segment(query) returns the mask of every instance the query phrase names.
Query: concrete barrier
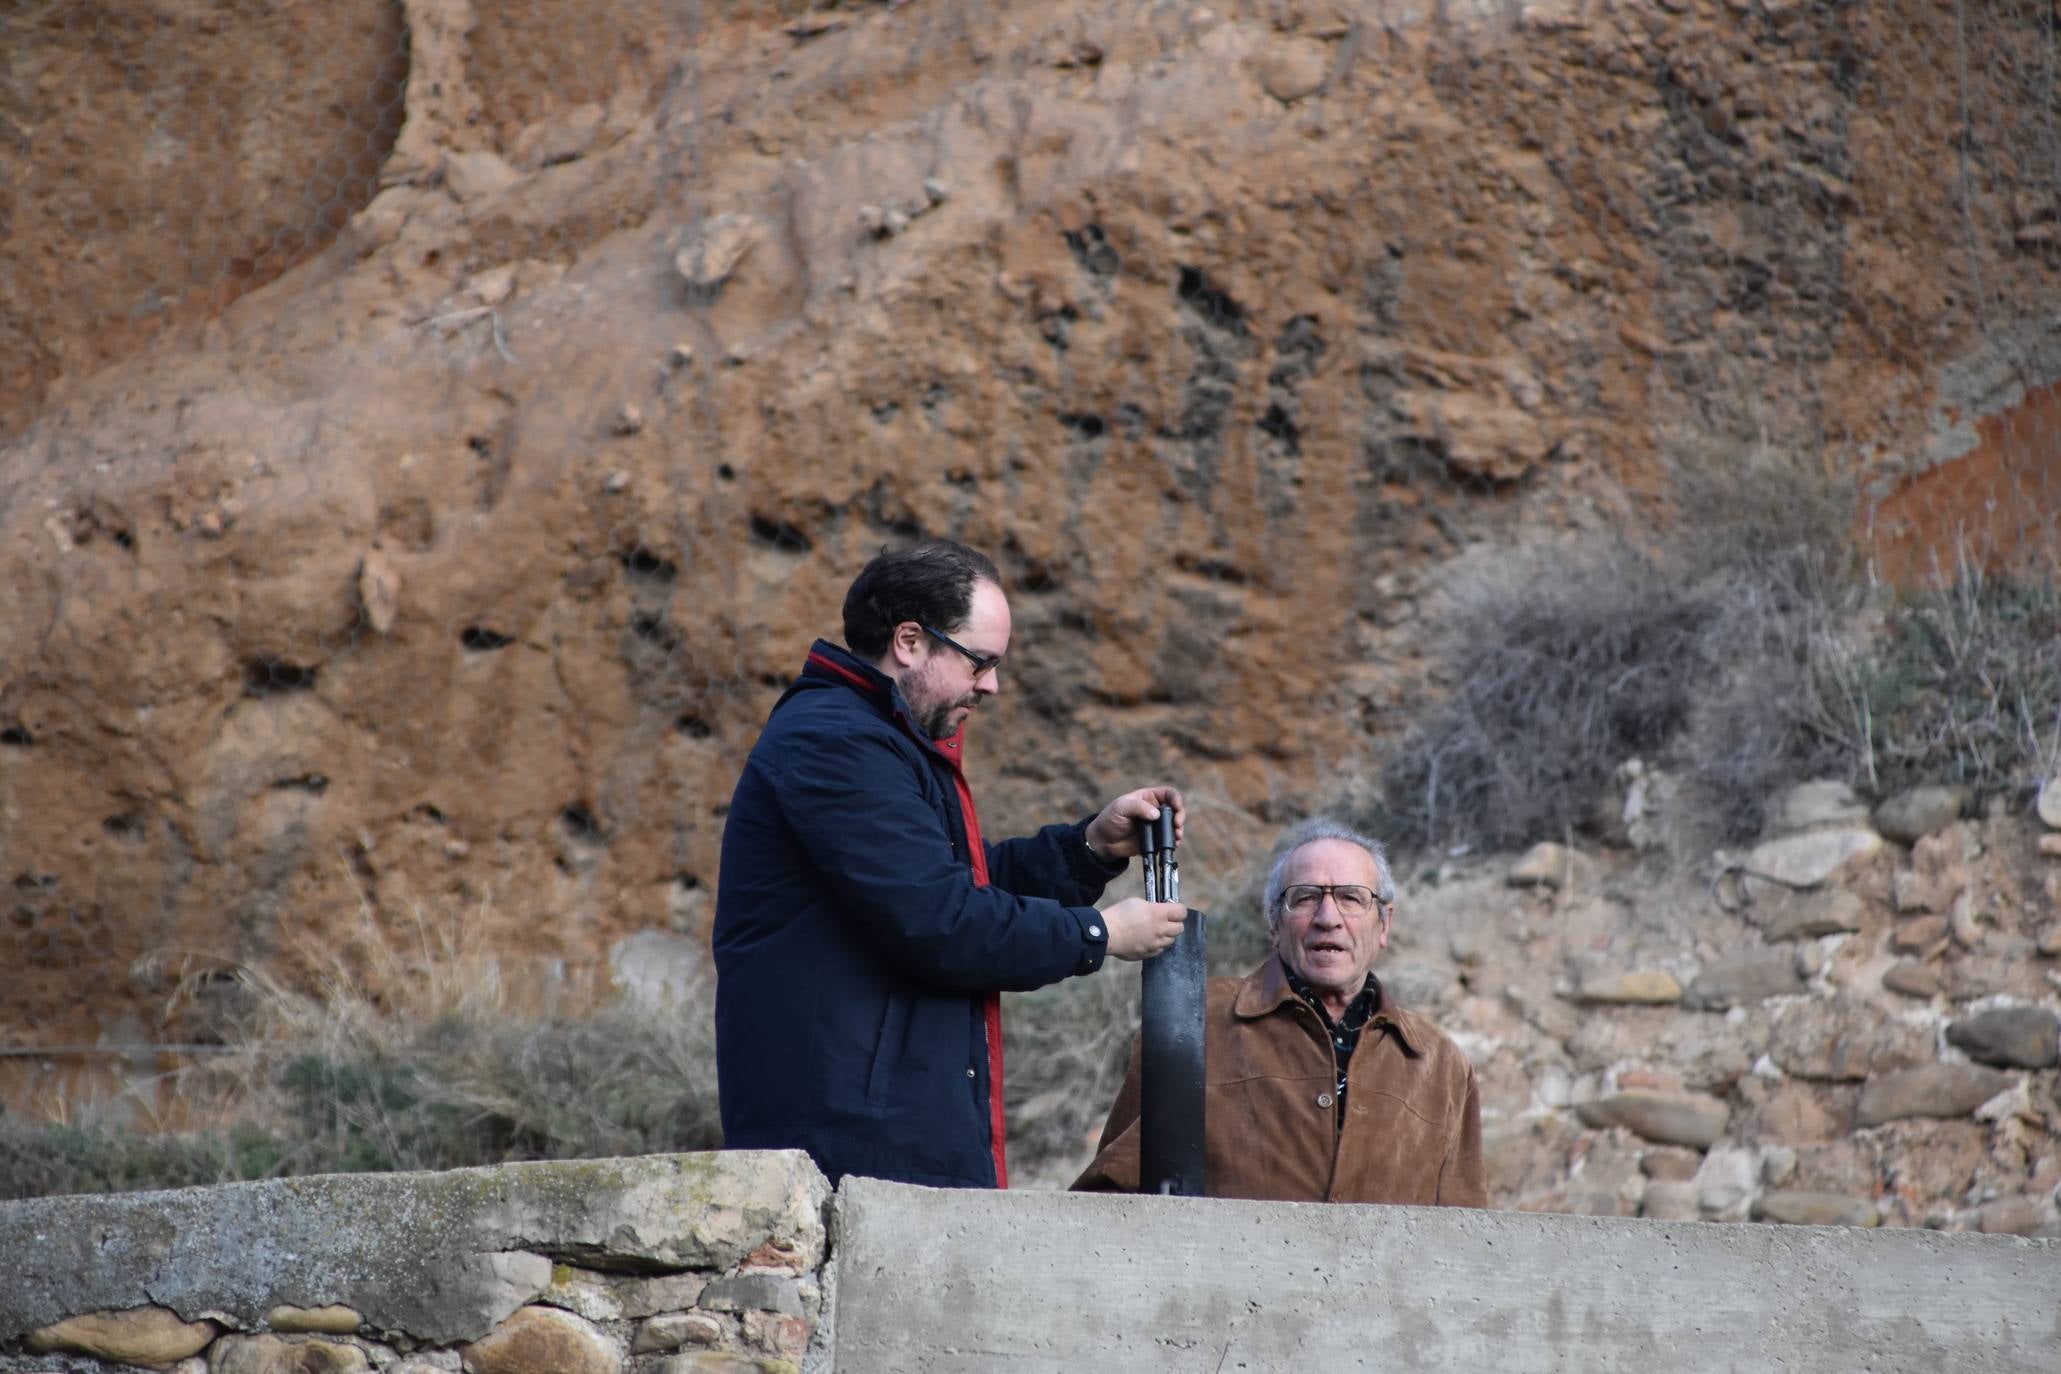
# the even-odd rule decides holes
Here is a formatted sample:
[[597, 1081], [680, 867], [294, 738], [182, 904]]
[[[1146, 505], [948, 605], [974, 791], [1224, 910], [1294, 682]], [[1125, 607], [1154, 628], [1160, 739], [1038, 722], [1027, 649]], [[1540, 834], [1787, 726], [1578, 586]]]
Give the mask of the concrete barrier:
[[1411, 1208], [942, 1191], [850, 1178], [835, 1199], [834, 1365], [841, 1372], [1180, 1370], [1750, 1371], [2061, 1371], [2061, 1240], [1838, 1228], [1687, 1223]]

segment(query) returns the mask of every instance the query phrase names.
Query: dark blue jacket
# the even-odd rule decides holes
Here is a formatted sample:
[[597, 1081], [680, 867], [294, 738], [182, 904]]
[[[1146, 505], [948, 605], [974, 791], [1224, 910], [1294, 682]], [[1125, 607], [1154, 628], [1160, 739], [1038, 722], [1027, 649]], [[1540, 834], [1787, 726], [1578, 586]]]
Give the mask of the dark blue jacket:
[[801, 675], [777, 703], [735, 789], [723, 837], [715, 922], [717, 1060], [724, 1141], [731, 1148], [803, 1148], [834, 1181], [849, 1173], [941, 1186], [995, 1186], [985, 1002], [997, 990], [1028, 990], [1099, 968], [1107, 935], [1093, 903], [1114, 873], [1085, 848], [1084, 822], [1046, 827], [1033, 836], [984, 847], [990, 886], [974, 882], [956, 739], [934, 743], [915, 724], [894, 681], [837, 646], [818, 640]]

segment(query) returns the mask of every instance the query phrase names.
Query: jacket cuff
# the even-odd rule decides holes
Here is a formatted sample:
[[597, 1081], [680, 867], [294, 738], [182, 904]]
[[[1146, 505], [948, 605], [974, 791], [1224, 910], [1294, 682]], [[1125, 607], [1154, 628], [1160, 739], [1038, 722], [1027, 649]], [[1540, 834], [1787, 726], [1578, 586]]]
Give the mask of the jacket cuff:
[[1090, 974], [1099, 970], [1107, 956], [1108, 929], [1101, 912], [1091, 907], [1085, 908], [1067, 908], [1080, 923], [1082, 946], [1080, 959], [1074, 971], [1076, 975]]
[[1064, 846], [1069, 867], [1076, 879], [1095, 885], [1097, 890], [1128, 869], [1128, 859], [1104, 860], [1088, 847], [1085, 831], [1096, 817], [1092, 815], [1075, 824], [1071, 841]]

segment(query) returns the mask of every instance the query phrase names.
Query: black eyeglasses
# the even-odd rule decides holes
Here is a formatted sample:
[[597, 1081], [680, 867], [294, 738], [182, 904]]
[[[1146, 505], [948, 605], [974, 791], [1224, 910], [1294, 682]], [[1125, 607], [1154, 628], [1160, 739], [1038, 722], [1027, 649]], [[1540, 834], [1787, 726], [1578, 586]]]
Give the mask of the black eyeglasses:
[[1299, 914], [1310, 914], [1317, 911], [1327, 893], [1332, 897], [1341, 913], [1350, 916], [1362, 916], [1382, 904], [1377, 894], [1367, 886], [1354, 884], [1295, 884], [1284, 888], [1281, 900], [1284, 907]]
[[965, 657], [971, 665], [976, 678], [999, 666], [1003, 660], [1003, 655], [990, 655], [978, 653], [930, 626], [922, 625], [923, 630], [933, 638], [955, 650]]

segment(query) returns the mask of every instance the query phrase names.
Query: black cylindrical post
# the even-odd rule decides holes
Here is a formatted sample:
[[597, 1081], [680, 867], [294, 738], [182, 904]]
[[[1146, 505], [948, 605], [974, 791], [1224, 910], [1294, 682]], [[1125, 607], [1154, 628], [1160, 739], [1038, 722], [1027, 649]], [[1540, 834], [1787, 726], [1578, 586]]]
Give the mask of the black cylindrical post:
[[[1206, 997], [1205, 914], [1189, 908], [1182, 933], [1167, 950], [1143, 963], [1140, 1102], [1141, 1191], [1198, 1196], [1204, 1193], [1206, 1056], [1204, 1030]], [[1148, 898], [1160, 901], [1179, 900], [1172, 811], [1166, 807], [1156, 821], [1141, 824]]]

